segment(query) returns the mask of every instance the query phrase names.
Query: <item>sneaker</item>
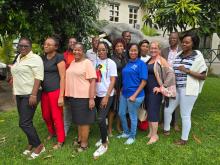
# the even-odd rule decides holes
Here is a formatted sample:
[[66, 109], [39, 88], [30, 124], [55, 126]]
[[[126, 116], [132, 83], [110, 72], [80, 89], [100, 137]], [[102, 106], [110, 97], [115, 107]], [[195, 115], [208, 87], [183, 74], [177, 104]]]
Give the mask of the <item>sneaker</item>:
[[135, 139], [133, 138], [128, 138], [126, 142], [124, 144], [130, 145], [131, 144], [135, 142]]
[[117, 136], [117, 138], [120, 138], [118, 139], [123, 138], [128, 138], [129, 136], [129, 135], [125, 133], [121, 133], [123, 134]]
[[32, 153], [28, 159], [29, 160], [35, 159], [41, 155], [42, 153], [46, 151], [45, 147], [43, 145], [43, 147], [40, 152], [41, 153], [35, 154], [37, 153], [33, 152]]
[[107, 151], [108, 147], [103, 145], [101, 145], [93, 154], [94, 158], [97, 157], [101, 156], [102, 155]]
[[[100, 147], [102, 144], [102, 140], [101, 139], [97, 142], [96, 142], [95, 146], [98, 147]], [[109, 143], [109, 141], [108, 136], [106, 140], [107, 140], [107, 143]]]

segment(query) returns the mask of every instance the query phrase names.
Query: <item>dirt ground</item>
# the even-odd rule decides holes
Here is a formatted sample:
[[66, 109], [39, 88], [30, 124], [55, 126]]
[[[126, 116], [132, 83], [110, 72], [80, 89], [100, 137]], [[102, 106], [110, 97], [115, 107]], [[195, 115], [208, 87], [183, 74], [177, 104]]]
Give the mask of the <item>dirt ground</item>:
[[9, 84], [5, 81], [0, 81], [0, 111], [6, 111], [14, 109], [16, 106], [12, 93], [12, 87], [8, 85]]

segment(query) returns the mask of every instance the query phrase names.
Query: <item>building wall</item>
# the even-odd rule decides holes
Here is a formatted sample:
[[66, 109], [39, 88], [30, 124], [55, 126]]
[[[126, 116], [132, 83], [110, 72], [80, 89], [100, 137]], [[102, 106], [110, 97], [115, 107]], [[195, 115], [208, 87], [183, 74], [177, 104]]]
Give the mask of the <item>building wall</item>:
[[[143, 23], [142, 19], [144, 15], [144, 14], [143, 10], [139, 7], [140, 4], [136, 1], [138, 0], [115, 0], [111, 2], [114, 3], [118, 3], [119, 5], [119, 19], [118, 23], [124, 23], [129, 24], [129, 6], [134, 6], [140, 8], [138, 9], [137, 18], [137, 24], [139, 24], [141, 29], [142, 25], [143, 27]], [[110, 7], [109, 5], [105, 5], [105, 6], [100, 7], [99, 20], [105, 20], [109, 21], [110, 15]], [[113, 22], [115, 21], [111, 21], [109, 22]], [[132, 25], [130, 24], [130, 26], [134, 26]]]

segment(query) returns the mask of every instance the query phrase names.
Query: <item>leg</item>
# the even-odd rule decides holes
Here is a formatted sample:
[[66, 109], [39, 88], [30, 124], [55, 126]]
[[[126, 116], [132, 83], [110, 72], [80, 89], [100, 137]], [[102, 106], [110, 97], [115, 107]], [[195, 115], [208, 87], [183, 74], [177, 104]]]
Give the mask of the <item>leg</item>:
[[189, 140], [188, 139], [189, 133], [190, 133], [191, 125], [191, 113], [195, 102], [197, 98], [197, 96], [189, 96], [185, 95], [185, 89], [181, 89], [180, 96], [180, 112], [182, 120], [182, 134], [181, 139], [185, 141]]
[[72, 112], [70, 106], [69, 100], [65, 99], [64, 114], [64, 124], [65, 136], [67, 136], [67, 134], [72, 123]]
[[127, 105], [127, 99], [122, 95], [120, 96], [119, 111], [119, 115], [121, 120], [123, 131], [124, 133], [128, 135], [129, 133], [129, 131], [126, 117]]
[[109, 97], [108, 103], [106, 107], [107, 108], [100, 108], [100, 104], [103, 98], [97, 97], [96, 100], [97, 100], [96, 102], [98, 114], [98, 122], [100, 130], [102, 142], [102, 144], [106, 144], [107, 142], [107, 130], [106, 119], [108, 112], [113, 100], [113, 97]]
[[34, 129], [33, 123], [33, 119], [36, 108], [37, 107], [30, 107], [29, 104], [29, 98], [28, 96], [26, 97], [19, 98], [19, 96], [16, 96], [17, 100], [19, 115], [19, 125], [26, 135], [28, 139], [29, 145], [33, 146], [34, 147], [38, 147], [41, 143], [41, 142], [35, 128]]
[[79, 125], [80, 129], [81, 143], [81, 147], [85, 147], [84, 148], [88, 146], [88, 142], [89, 132], [90, 126], [88, 125], [80, 125], [80, 127]]
[[179, 94], [179, 90], [177, 88], [176, 98], [174, 99], [170, 98], [169, 101], [169, 106], [167, 107], [165, 107], [164, 112], [164, 131], [170, 131], [170, 125], [172, 118], [172, 114], [177, 106], [179, 105], [179, 96], [180, 98]]
[[41, 103], [42, 116], [47, 126], [48, 131], [51, 136], [57, 135], [56, 134], [56, 132], [55, 132], [53, 123], [52, 116], [50, 108], [50, 105], [48, 93], [44, 92], [42, 92]]
[[174, 124], [174, 130], [178, 132], [180, 131], [180, 129], [178, 125], [178, 121], [180, 114], [180, 110], [178, 106], [175, 110]]
[[50, 107], [52, 115], [53, 122], [56, 130], [57, 140], [59, 143], [63, 143], [65, 139], [64, 125], [63, 118], [63, 108], [58, 106], [58, 99], [60, 90], [59, 89], [48, 93], [50, 105]]
[[115, 114], [116, 113], [110, 110], [108, 116], [108, 129], [109, 135], [112, 135], [112, 127]]
[[131, 122], [131, 130], [129, 136], [129, 137], [134, 139], [136, 135], [137, 123], [138, 122], [137, 119], [137, 113], [140, 106], [144, 99], [144, 97], [138, 97], [135, 102], [128, 101], [128, 111]]

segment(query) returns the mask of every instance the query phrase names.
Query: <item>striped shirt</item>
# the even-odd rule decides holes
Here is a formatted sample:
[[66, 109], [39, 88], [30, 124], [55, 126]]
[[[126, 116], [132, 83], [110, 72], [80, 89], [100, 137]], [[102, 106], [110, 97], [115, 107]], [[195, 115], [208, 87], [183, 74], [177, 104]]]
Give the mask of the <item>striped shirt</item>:
[[176, 57], [176, 58], [173, 64], [173, 68], [175, 73], [176, 79], [176, 87], [179, 88], [185, 88], [186, 86], [187, 74], [184, 72], [178, 70], [178, 67], [182, 65], [185, 65], [183, 66], [187, 69], [190, 69], [195, 59], [196, 54], [197, 55], [195, 51], [193, 51], [191, 55], [186, 57], [183, 57], [183, 54], [180, 55]]

